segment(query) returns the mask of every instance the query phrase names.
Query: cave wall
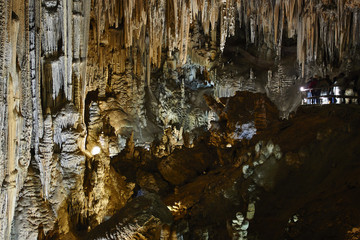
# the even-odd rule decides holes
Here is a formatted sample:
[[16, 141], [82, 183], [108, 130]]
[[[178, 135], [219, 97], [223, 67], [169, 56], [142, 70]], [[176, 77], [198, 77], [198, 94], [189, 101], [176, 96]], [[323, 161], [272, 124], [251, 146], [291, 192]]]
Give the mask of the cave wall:
[[13, 219], [18, 195], [24, 184], [31, 156], [30, 149], [32, 126], [32, 99], [29, 63], [29, 58], [28, 53], [30, 48], [29, 35], [27, 4], [23, 3], [17, 4], [7, 1], [1, 1], [1, 40], [0, 55], [1, 97], [1, 135], [0, 139], [1, 153], [0, 161], [1, 169], [0, 178], [2, 183], [1, 190], [1, 225], [0, 229], [1, 235], [9, 238], [11, 231], [11, 223]]
[[[222, 53], [226, 48], [227, 39], [240, 33], [244, 41], [240, 43], [256, 50], [257, 57], [276, 62], [283, 58], [283, 43], [295, 38], [296, 64], [300, 81], [317, 71], [327, 75], [335, 66], [344, 69], [358, 60], [360, 30], [359, 21], [359, 0], [322, 1], [318, 0], [281, 1], [256, 0], [199, 0], [195, 1], [165, 0], [155, 1], [127, 0], [123, 1], [49, 0], [36, 1], [0, 0], [0, 179], [1, 185], [0, 208], [0, 239], [37, 239], [40, 224], [45, 234], [54, 228], [56, 221], [60, 233], [65, 235], [75, 227], [90, 226], [95, 227], [107, 216], [123, 206], [132, 193], [133, 186], [111, 169], [109, 156], [118, 154], [118, 133], [137, 131], [142, 136], [141, 129], [152, 128], [146, 141], [151, 141], [153, 132], [163, 130], [175, 123], [189, 130], [205, 125], [214, 117], [199, 106], [200, 111], [180, 110], [198, 101], [184, 92], [194, 82], [203, 77], [202, 90], [213, 81], [218, 81], [217, 74]], [[275, 99], [284, 94], [281, 87], [294, 84], [283, 73], [283, 69], [278, 67], [276, 73], [269, 72], [269, 89], [273, 89]], [[102, 144], [103, 152], [97, 157], [90, 154], [95, 142]], [[99, 137], [109, 125], [113, 128], [113, 136], [104, 140]], [[164, 89], [169, 88], [170, 80], [177, 82], [170, 91], [155, 90], [164, 82]], [[117, 187], [105, 182], [111, 178], [122, 182]], [[111, 191], [121, 192], [119, 199], [110, 200]], [[96, 92], [95, 96], [86, 106], [86, 97], [89, 92]], [[180, 106], [179, 113], [168, 114], [173, 105]], [[90, 190], [84, 188], [86, 181], [92, 181]], [[177, 136], [172, 144], [176, 145], [183, 137]], [[176, 94], [167, 96], [173, 89], [179, 90]], [[255, 81], [255, 77], [250, 73], [249, 81]], [[154, 120], [148, 121], [150, 112]], [[162, 112], [153, 110], [162, 107]], [[155, 101], [160, 104], [152, 106]]]
[[[1, 223], [1, 239], [7, 239], [14, 238], [18, 239], [31, 238], [36, 239], [39, 224], [43, 225], [46, 231], [53, 228], [56, 219], [59, 213], [58, 208], [69, 193], [62, 193], [60, 189], [64, 188], [65, 192], [74, 187], [77, 175], [81, 176], [81, 165], [85, 158], [79, 150], [84, 145], [81, 141], [85, 135], [78, 141], [79, 133], [83, 131], [81, 127], [84, 99], [80, 97], [85, 92], [85, 68], [86, 64], [88, 27], [90, 5], [85, 1], [1, 1], [1, 68], [0, 73], [2, 98], [1, 109], [1, 177], [2, 186], [1, 203], [2, 210]], [[73, 176], [66, 178], [67, 170], [74, 166], [80, 168], [69, 170]], [[70, 129], [62, 131], [66, 128], [78, 128]], [[62, 160], [60, 164], [59, 155]]]

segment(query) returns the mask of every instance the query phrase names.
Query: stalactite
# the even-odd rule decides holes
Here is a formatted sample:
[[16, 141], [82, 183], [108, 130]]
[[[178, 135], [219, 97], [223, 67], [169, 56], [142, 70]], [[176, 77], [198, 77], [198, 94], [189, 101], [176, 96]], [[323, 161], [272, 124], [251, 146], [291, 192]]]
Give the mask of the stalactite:
[[50, 168], [52, 160], [53, 154], [54, 143], [53, 140], [52, 119], [51, 115], [48, 115], [45, 120], [44, 123], [44, 135], [39, 145], [40, 163], [39, 169], [40, 171], [40, 177], [44, 196], [45, 200], [49, 198], [50, 185], [51, 179], [50, 173], [52, 172]]
[[[298, 62], [303, 66], [309, 62], [317, 61], [319, 56], [324, 57], [327, 62], [332, 62], [336, 60], [338, 51], [340, 59], [347, 54], [350, 49], [349, 46], [357, 45], [358, 37], [350, 34], [352, 28], [359, 28], [356, 8], [348, 8], [345, 1], [338, 0], [333, 10], [331, 3], [323, 3], [316, 0], [293, 0], [289, 1], [277, 0], [273, 3], [268, 0], [251, 1], [237, 0], [228, 0], [224, 1], [206, 0], [185, 2], [180, 0], [140, 1], [127, 0], [120, 3], [113, 1], [107, 1], [96, 5], [98, 45], [102, 38], [109, 35], [109, 30], [105, 28], [104, 22], [117, 29], [120, 23], [123, 24], [121, 45], [125, 48], [138, 47], [140, 56], [144, 57], [145, 49], [144, 34], [148, 36], [148, 48], [151, 65], [159, 68], [162, 57], [161, 51], [168, 49], [168, 57], [174, 54], [171, 52], [179, 52], [179, 64], [185, 64], [188, 53], [189, 32], [191, 24], [200, 23], [206, 35], [213, 36], [219, 26], [220, 41], [216, 43], [222, 51], [228, 37], [234, 35], [235, 25], [235, 19], [239, 20], [241, 27], [245, 27], [249, 43], [255, 43], [255, 39], [260, 36], [264, 39], [259, 39], [258, 43], [265, 43], [267, 47], [272, 48], [281, 56], [281, 47], [285, 28], [288, 38], [296, 37], [298, 42], [297, 50]], [[133, 58], [127, 50], [125, 58]], [[354, 24], [348, 24], [352, 17]], [[324, 56], [319, 53], [323, 51], [327, 52]]]

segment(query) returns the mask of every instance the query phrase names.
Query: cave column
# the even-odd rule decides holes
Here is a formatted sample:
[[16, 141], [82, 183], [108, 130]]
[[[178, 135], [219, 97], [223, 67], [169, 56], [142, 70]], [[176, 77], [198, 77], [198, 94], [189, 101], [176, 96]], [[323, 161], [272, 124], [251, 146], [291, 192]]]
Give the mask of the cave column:
[[0, 181], [1, 185], [0, 206], [0, 239], [10, 239], [16, 204], [19, 192], [23, 186], [30, 160], [30, 149], [32, 125], [31, 86], [29, 71], [29, 55], [28, 12], [28, 1], [13, 1], [0, 1], [0, 98], [0, 127], [1, 131], [0, 140]]

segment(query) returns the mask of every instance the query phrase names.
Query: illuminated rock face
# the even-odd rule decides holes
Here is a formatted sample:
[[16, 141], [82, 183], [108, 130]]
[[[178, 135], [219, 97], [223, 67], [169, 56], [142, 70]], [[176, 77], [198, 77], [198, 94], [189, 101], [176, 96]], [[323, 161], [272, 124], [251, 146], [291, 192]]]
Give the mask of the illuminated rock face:
[[[109, 0], [105, 1], [85, 0], [0, 0], [0, 239], [35, 239], [44, 235], [65, 239], [71, 239], [94, 228], [123, 208], [135, 193], [156, 192], [164, 197], [170, 193], [172, 187], [185, 184], [212, 168], [227, 163], [229, 156], [221, 151], [241, 141], [249, 141], [266, 130], [276, 119], [278, 113], [273, 104], [262, 94], [254, 95], [246, 93], [236, 95], [236, 91], [265, 92], [285, 116], [300, 103], [298, 89], [305, 79], [314, 75], [334, 77], [343, 71], [347, 77], [358, 70], [360, 34], [360, 2], [356, 0], [323, 1], [317, 0], [257, 0], [196, 0], [192, 1], [174, 0]], [[175, 235], [185, 229], [181, 224], [171, 228], [162, 223], [171, 224], [150, 213], [143, 218], [150, 234], [168, 239], [176, 239]], [[211, 145], [218, 149], [181, 152], [180, 147], [193, 147], [209, 128]], [[146, 234], [141, 226], [129, 229], [121, 225], [129, 235]], [[287, 154], [287, 161], [301, 166], [295, 154]], [[207, 155], [215, 152], [220, 156], [218, 161]], [[246, 106], [243, 112], [236, 110], [237, 104]], [[259, 176], [256, 181], [267, 186]], [[247, 158], [245, 153], [236, 165]], [[178, 203], [180, 215], [185, 211]], [[233, 96], [239, 101], [228, 101]], [[264, 170], [254, 171], [257, 176]], [[211, 96], [204, 100], [203, 94]]]

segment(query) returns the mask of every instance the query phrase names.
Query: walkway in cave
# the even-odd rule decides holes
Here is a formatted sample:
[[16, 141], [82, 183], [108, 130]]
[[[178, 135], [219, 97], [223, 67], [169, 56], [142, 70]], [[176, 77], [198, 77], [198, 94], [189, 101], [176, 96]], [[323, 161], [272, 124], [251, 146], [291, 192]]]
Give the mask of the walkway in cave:
[[[300, 90], [302, 95], [302, 98], [301, 105], [317, 105], [338, 104], [360, 104], [360, 97], [356, 95], [353, 91], [352, 93], [348, 95], [331, 94], [327, 94], [325, 93], [330, 91], [326, 89], [305, 89], [301, 88]], [[313, 93], [314, 91], [318, 91], [318, 93]]]

